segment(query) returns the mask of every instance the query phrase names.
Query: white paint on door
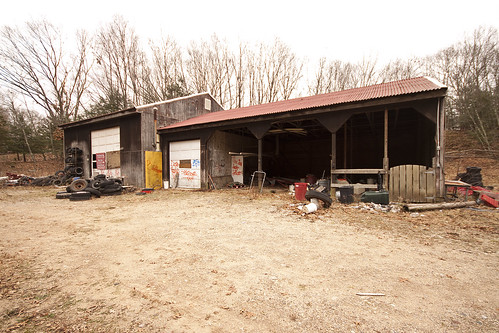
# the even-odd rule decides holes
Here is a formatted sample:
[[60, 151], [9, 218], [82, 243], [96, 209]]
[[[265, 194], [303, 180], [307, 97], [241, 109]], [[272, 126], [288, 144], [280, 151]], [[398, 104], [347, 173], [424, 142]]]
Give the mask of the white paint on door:
[[201, 188], [200, 149], [200, 140], [189, 140], [185, 141], [170, 142], [170, 183], [172, 187], [187, 188]]

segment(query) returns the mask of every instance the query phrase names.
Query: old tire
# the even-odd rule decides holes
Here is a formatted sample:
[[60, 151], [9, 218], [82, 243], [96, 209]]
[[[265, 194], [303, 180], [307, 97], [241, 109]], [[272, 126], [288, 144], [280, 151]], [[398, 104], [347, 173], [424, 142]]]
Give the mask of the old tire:
[[109, 180], [115, 181], [113, 182], [116, 184], [122, 185], [122, 180], [119, 178], [110, 178]]
[[84, 179], [76, 179], [78, 180], [74, 180], [69, 186], [69, 187], [72, 192], [76, 192], [84, 190], [88, 186], [88, 182]]
[[324, 207], [326, 208], [330, 207], [332, 203], [332, 199], [328, 194], [321, 192], [319, 192], [314, 190], [310, 190], [306, 192], [305, 197], [306, 199], [310, 201], [310, 199], [314, 198], [319, 200], [323, 202]]
[[57, 193], [56, 194], [56, 199], [68, 199], [71, 195], [71, 193], [65, 192], [59, 192]]
[[91, 193], [84, 191], [80, 191], [72, 193], [71, 194], [69, 198], [70, 201], [78, 201], [89, 200], [91, 197]]
[[89, 186], [90, 187], [97, 190], [100, 188], [100, 185], [102, 181], [98, 179], [95, 179], [90, 181]]
[[61, 170], [57, 171], [56, 171], [54, 175], [55, 175], [55, 177], [60, 179], [64, 177], [65, 177], [66, 174], [65, 171]]
[[93, 195], [98, 198], [101, 196], [101, 192], [100, 191], [96, 189], [91, 187], [87, 187], [84, 191], [91, 193]]
[[102, 188], [113, 185], [116, 183], [112, 180], [102, 180], [101, 182], [100, 180], [99, 187]]
[[117, 192], [121, 192], [122, 190], [122, 186], [118, 184], [112, 184], [114, 185], [109, 185], [103, 188], [100, 189], [101, 193], [106, 194], [114, 193]]

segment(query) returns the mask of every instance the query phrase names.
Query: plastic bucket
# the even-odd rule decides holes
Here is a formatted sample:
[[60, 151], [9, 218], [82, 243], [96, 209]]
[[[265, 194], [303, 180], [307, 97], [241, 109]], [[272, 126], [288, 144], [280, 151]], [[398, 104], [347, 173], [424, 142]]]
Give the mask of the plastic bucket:
[[315, 203], [311, 203], [309, 204], [308, 204], [303, 207], [303, 211], [308, 214], [309, 213], [311, 213], [317, 211], [318, 208], [316, 204]]
[[303, 201], [305, 201], [306, 200], [305, 195], [307, 191], [307, 183], [295, 183], [295, 196], [296, 200]]
[[340, 195], [339, 200], [341, 203], [348, 204], [353, 203], [353, 196], [354, 190], [353, 186], [345, 186], [339, 188]]

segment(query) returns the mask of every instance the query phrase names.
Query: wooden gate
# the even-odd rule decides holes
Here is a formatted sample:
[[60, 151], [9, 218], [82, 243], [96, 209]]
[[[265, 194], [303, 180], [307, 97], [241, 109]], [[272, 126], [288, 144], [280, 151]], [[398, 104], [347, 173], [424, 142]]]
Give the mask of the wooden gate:
[[435, 197], [435, 172], [432, 170], [420, 165], [402, 165], [390, 168], [390, 176], [389, 193], [392, 201], [415, 202], [433, 202]]

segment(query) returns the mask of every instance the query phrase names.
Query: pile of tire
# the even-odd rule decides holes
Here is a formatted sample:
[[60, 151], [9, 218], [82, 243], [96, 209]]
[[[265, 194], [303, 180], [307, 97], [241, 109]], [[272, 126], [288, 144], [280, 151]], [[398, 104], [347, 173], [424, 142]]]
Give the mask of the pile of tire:
[[82, 178], [74, 180], [66, 187], [66, 192], [59, 192], [55, 195], [57, 199], [64, 199], [69, 198], [71, 201], [88, 200], [93, 196], [98, 198], [102, 196], [111, 195], [120, 195], [123, 191], [123, 187], [122, 180], [118, 178], [108, 178], [104, 175], [98, 175], [91, 179], [82, 179]]
[[478, 186], [483, 187], [483, 184], [481, 172], [481, 168], [477, 167], [467, 167], [466, 169], [466, 173], [459, 173], [458, 176], [460, 180], [473, 186]]
[[35, 178], [29, 177], [24, 177], [19, 180], [19, 185], [45, 186], [49, 186], [53, 185], [57, 186], [66, 185], [70, 183], [74, 175], [66, 173], [67, 172], [60, 170], [62, 171], [58, 171], [53, 175], [42, 177]]

